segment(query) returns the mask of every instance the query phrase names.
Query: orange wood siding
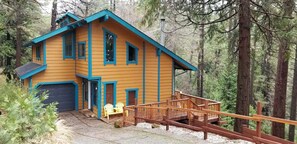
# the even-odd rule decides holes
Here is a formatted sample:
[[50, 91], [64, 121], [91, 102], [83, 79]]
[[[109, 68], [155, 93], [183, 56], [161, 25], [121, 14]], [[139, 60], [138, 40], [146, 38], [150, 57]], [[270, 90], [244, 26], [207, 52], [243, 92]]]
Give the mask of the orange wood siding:
[[[32, 47], [32, 60], [34, 63], [43, 64], [43, 47], [42, 43], [38, 43], [40, 44], [37, 44], [33, 46]], [[40, 59], [38, 59], [40, 60], [36, 59], [36, 47], [39, 46], [40, 46]]]
[[166, 99], [171, 99], [172, 91], [172, 58], [169, 56], [163, 53], [162, 52], [160, 59], [160, 102], [168, 100]]
[[24, 79], [24, 85], [23, 83], [24, 88], [29, 88], [29, 79]]
[[[85, 25], [76, 29], [76, 74], [81, 74], [87, 76], [88, 74], [88, 25]], [[84, 59], [78, 59], [78, 42], [85, 42], [86, 49], [85, 54], [86, 54], [86, 58]]]
[[50, 82], [69, 81], [76, 81], [75, 70], [75, 61], [72, 59], [67, 59], [63, 60], [63, 55], [62, 50], [63, 52], [62, 43], [62, 35], [58, 35], [53, 37], [46, 40], [46, 44], [47, 62], [47, 69], [44, 71], [35, 75], [34, 75], [32, 80], [33, 86], [40, 82]]
[[146, 103], [155, 102], [159, 101], [158, 100], [157, 97], [158, 99], [158, 58], [156, 54], [156, 47], [155, 49], [152, 45], [148, 44], [146, 50]]
[[[126, 106], [126, 89], [133, 88], [139, 88], [138, 95], [138, 99], [139, 103], [142, 103], [142, 59], [143, 53], [142, 44], [143, 40], [136, 36], [131, 32], [121, 26], [114, 21], [109, 20], [103, 23], [99, 23], [99, 21], [94, 21], [92, 25], [93, 35], [92, 39], [93, 43], [92, 48], [93, 66], [92, 64], [93, 72], [92, 70], [93, 76], [102, 76], [102, 82], [113, 81], [117, 81], [116, 90], [117, 102], [123, 102]], [[108, 65], [104, 66], [103, 60], [104, 56], [103, 33], [103, 27], [107, 29], [116, 35], [117, 35], [116, 42], [116, 65]], [[127, 41], [135, 46], [139, 49], [138, 54], [138, 64], [132, 64], [126, 65], [126, 42]], [[104, 105], [104, 87], [102, 84], [102, 108]]]

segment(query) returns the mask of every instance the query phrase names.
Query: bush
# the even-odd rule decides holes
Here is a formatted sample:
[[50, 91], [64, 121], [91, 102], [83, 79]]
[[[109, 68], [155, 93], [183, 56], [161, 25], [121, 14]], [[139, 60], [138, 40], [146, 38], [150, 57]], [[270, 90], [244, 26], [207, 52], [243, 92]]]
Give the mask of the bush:
[[30, 141], [33, 139], [52, 132], [56, 130], [56, 125], [55, 123], [57, 119], [56, 104], [52, 104], [46, 105], [42, 103], [48, 96], [44, 93], [40, 94], [40, 96], [36, 97], [37, 92], [35, 91], [28, 92], [28, 89], [22, 88], [19, 84], [11, 82], [7, 83], [4, 82], [0, 83], [0, 109], [3, 113], [0, 116], [0, 143], [22, 143]]

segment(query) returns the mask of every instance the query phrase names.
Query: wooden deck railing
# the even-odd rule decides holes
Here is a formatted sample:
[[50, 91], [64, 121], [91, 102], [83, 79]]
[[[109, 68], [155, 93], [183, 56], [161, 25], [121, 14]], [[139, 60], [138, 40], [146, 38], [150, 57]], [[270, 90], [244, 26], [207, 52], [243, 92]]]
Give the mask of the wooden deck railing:
[[[140, 122], [147, 122], [165, 124], [168, 131], [170, 125], [187, 128], [192, 130], [204, 132], [204, 139], [207, 139], [208, 132], [217, 134], [233, 139], [241, 139], [257, 143], [276, 144], [280, 144], [285, 143], [290, 144], [294, 144], [294, 142], [290, 142], [286, 140], [262, 133], [262, 121], [267, 121], [293, 125], [297, 125], [297, 121], [282, 119], [273, 117], [263, 116], [261, 113], [262, 108], [261, 103], [257, 102], [257, 114], [250, 116], [241, 115], [237, 114], [219, 111], [218, 105], [213, 101], [208, 101], [207, 99], [194, 101], [193, 103], [193, 99], [189, 99], [187, 95], [186, 98], [173, 100], [169, 100], [165, 102], [157, 103], [146, 104], [124, 107], [124, 125], [129, 125], [133, 124], [136, 125]], [[252, 121], [256, 122], [256, 130], [249, 129], [246, 125], [242, 126], [242, 131], [241, 133], [230, 131], [215, 125], [211, 124], [209, 119], [214, 116], [222, 116]], [[181, 117], [181, 116], [185, 117], [189, 120], [188, 124], [184, 124], [176, 122], [175, 119]], [[205, 103], [201, 104], [202, 100]]]

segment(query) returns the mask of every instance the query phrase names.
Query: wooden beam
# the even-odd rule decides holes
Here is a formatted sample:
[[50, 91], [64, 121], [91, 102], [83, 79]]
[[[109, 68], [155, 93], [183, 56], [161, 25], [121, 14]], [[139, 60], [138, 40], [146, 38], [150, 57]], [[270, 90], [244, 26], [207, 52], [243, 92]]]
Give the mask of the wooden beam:
[[171, 125], [173, 125], [179, 127], [185, 128], [196, 131], [203, 131], [203, 129], [199, 127], [192, 126], [185, 124], [179, 123], [172, 120], [164, 120], [167, 122]]

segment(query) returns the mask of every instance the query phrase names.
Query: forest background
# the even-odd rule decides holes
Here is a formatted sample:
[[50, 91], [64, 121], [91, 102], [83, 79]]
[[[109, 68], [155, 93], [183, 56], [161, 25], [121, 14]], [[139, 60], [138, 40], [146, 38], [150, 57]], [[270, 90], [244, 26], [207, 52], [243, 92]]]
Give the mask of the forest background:
[[[44, 34], [57, 28], [54, 20], [69, 11], [83, 18], [105, 9], [109, 9], [125, 20], [159, 42], [161, 34], [165, 33], [165, 46], [199, 68], [197, 72], [176, 70], [176, 89], [186, 93], [216, 100], [222, 102], [222, 111], [246, 115], [255, 114], [256, 101], [263, 102], [263, 114], [265, 115], [296, 120], [297, 86], [297, 61], [296, 0], [181, 0], [177, 1], [167, 0], [12, 0], [0, 0], [0, 66], [4, 68], [3, 74], [9, 79], [15, 79], [14, 69], [19, 66], [31, 60], [31, 49], [23, 46], [33, 38]], [[263, 130], [267, 133], [294, 141], [295, 137], [295, 126], [286, 127], [277, 123], [265, 123]], [[224, 119], [228, 122], [226, 128], [241, 132], [241, 125], [249, 122], [240, 120]], [[165, 25], [163, 29], [160, 28], [160, 19], [165, 19]]]

